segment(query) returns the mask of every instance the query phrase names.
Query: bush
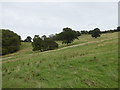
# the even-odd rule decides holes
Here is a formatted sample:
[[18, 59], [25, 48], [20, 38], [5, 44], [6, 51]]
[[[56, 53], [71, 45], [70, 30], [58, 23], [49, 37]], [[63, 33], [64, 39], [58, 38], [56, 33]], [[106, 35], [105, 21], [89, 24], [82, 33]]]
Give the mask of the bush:
[[18, 35], [12, 31], [3, 29], [1, 29], [2, 31], [2, 55], [3, 55], [7, 54], [12, 53], [19, 50], [20, 46], [20, 39], [21, 39], [19, 35]]
[[96, 28], [92, 31], [91, 32], [92, 35], [91, 36], [95, 38], [100, 37], [100, 34], [101, 32], [99, 28]]
[[33, 51], [39, 51], [40, 49], [41, 53], [43, 51], [52, 50], [58, 48], [58, 44], [53, 40], [49, 38], [47, 38], [43, 40], [37, 35], [35, 35], [35, 38], [34, 36], [32, 44], [33, 48]]
[[42, 39], [37, 35], [35, 35], [33, 39], [32, 45], [33, 47], [33, 51], [35, 51], [40, 50], [41, 52], [42, 48]]
[[48, 50], [52, 50], [58, 48], [58, 44], [53, 40], [48, 38], [49, 39], [46, 39], [44, 40], [45, 44], [43, 44], [47, 47], [44, 47]]

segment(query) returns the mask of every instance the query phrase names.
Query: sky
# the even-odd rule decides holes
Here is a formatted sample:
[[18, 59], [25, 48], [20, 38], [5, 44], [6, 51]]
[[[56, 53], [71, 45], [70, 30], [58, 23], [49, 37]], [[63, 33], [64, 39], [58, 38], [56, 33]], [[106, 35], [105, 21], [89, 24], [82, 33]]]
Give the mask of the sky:
[[73, 29], [74, 30], [80, 31], [83, 30], [92, 30], [95, 28], [100, 28], [100, 30], [104, 30], [115, 29], [118, 25], [118, 3], [116, 2], [0, 2], [0, 24], [0, 28], [5, 29], [9, 29], [15, 32], [19, 35], [20, 35], [22, 39], [24, 39], [28, 36], [34, 37], [34, 35], [40, 35], [40, 36], [44, 35], [48, 35], [57, 33], [62, 32], [62, 29], [66, 27], [69, 27]]

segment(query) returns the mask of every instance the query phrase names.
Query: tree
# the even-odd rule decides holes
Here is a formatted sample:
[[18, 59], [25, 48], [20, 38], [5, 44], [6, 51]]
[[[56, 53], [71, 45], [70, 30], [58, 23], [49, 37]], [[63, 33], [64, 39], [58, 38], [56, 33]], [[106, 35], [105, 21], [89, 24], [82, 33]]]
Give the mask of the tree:
[[46, 50], [52, 50], [58, 48], [58, 44], [52, 39], [50, 38], [48, 38], [44, 40], [45, 44], [44, 45], [46, 46]]
[[40, 39], [39, 35], [35, 35], [33, 39], [32, 45], [33, 47], [33, 51], [38, 51], [38, 50], [42, 51], [42, 42], [43, 44], [41, 37]]
[[27, 36], [27, 38], [23, 41], [26, 42], [33, 42], [31, 40], [33, 39], [29, 36]]
[[76, 31], [77, 35], [77, 36], [81, 36], [81, 35], [80, 31]]
[[89, 32], [85, 30], [83, 30], [82, 29], [81, 34], [88, 34]]
[[45, 35], [44, 34], [41, 38], [43, 39], [41, 40], [44, 40], [48, 37]]
[[63, 32], [62, 32], [58, 34], [57, 35], [57, 39], [62, 41], [62, 43], [64, 43], [68, 45], [70, 43], [72, 43], [76, 38], [77, 40], [79, 35], [80, 37], [80, 33], [79, 33], [75, 31], [70, 28], [66, 27], [68, 28], [63, 28]]
[[120, 31], [120, 26], [118, 26], [117, 29], [117, 31]]
[[95, 28], [92, 32], [91, 34], [93, 34], [91, 36], [96, 38], [99, 37], [100, 37], [100, 33], [101, 33], [99, 28]]
[[21, 38], [18, 34], [17, 34], [12, 31], [3, 29], [1, 29], [2, 31], [2, 55], [3, 55], [15, 52], [19, 50], [20, 48], [20, 46], [21, 42], [20, 44]]
[[91, 30], [87, 33], [89, 34], [92, 34], [93, 30]]
[[39, 37], [39, 35], [35, 35], [33, 39], [32, 45], [33, 47], [33, 51], [39, 51], [40, 49], [41, 53], [43, 51], [52, 50], [58, 48], [58, 44], [53, 40], [49, 38], [45, 38], [44, 40]]
[[49, 38], [53, 38], [54, 36], [54, 34], [50, 34], [49, 37]]

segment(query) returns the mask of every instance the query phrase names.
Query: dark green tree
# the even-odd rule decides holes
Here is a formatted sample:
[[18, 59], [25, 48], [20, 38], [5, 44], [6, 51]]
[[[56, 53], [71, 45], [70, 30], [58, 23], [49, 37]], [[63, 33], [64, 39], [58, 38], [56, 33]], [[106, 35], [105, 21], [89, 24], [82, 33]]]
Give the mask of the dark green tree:
[[78, 37], [81, 36], [81, 35], [80, 31], [76, 31]]
[[33, 39], [29, 36], [27, 36], [27, 38], [23, 41], [26, 42], [33, 42], [31, 40]]
[[52, 50], [58, 48], [58, 44], [53, 40], [49, 38], [42, 39], [38, 36], [40, 35], [35, 35], [35, 38], [34, 36], [32, 44], [33, 48], [33, 51], [39, 51], [40, 49], [41, 53], [43, 51]]
[[44, 40], [48, 37], [45, 35], [44, 34], [41, 38], [43, 39], [41, 40]]
[[100, 37], [100, 34], [101, 32], [99, 28], [96, 28], [92, 31], [91, 36], [95, 38]]
[[43, 45], [45, 45], [47, 50], [52, 50], [58, 48], [58, 44], [52, 39], [50, 38], [48, 38], [44, 40], [45, 44]]
[[38, 51], [38, 50], [42, 51], [42, 45], [43, 43], [42, 39], [38, 36], [40, 35], [35, 35], [33, 39], [32, 45], [33, 47], [33, 51]]
[[88, 34], [89, 32], [85, 30], [83, 30], [82, 29], [81, 34]]
[[2, 55], [3, 55], [7, 54], [12, 53], [19, 50], [20, 49], [20, 45], [21, 37], [17, 34], [12, 31], [3, 29], [1, 29], [0, 30], [2, 30]]
[[66, 27], [68, 28], [63, 28], [63, 32], [62, 32], [58, 34], [57, 35], [57, 39], [62, 41], [62, 43], [64, 43], [68, 45], [70, 43], [72, 43], [76, 38], [77, 40], [79, 35], [80, 37], [80, 33], [75, 31], [70, 28]]

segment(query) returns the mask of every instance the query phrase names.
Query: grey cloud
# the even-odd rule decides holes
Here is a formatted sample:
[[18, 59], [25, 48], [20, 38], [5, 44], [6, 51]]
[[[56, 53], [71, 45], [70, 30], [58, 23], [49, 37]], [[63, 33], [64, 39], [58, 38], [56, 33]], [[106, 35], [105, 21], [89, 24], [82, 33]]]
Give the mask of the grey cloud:
[[90, 30], [96, 28], [94, 27], [98, 27], [103, 30], [106, 29], [112, 29], [117, 27], [118, 14], [117, 9], [118, 9], [117, 4], [117, 2], [106, 2], [108, 3], [103, 2], [99, 3], [89, 2], [66, 3], [68, 2], [60, 3], [51, 2], [49, 3], [44, 3], [40, 2], [34, 3], [28, 3], [22, 2], [24, 3], [0, 3], [0, 8], [2, 5], [2, 10], [0, 9], [1, 14], [2, 12], [2, 19], [0, 17], [0, 19], [2, 22], [2, 26], [0, 26], [0, 28], [8, 28], [16, 32], [21, 35], [24, 40], [28, 35], [29, 35], [33, 37], [36, 34], [42, 35], [44, 34], [49, 35], [49, 34], [61, 32], [63, 27], [70, 27], [76, 30]]

